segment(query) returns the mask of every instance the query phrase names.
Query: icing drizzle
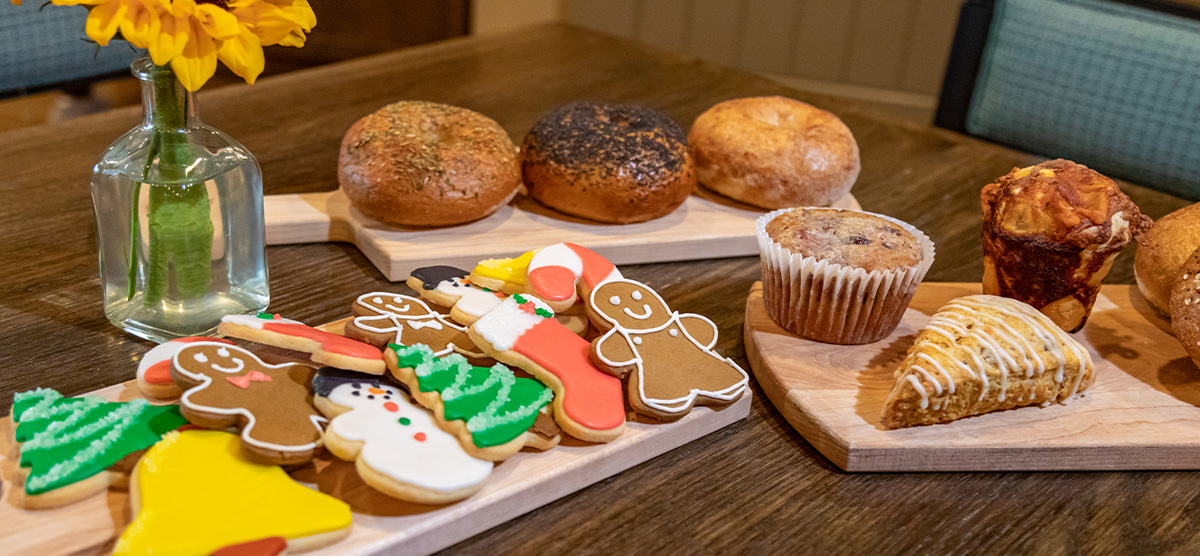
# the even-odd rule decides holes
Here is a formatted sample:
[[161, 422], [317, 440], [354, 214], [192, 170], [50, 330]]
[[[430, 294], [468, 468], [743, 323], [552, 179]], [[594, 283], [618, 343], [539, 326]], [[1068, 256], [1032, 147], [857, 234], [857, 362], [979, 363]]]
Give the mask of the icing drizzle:
[[[1044, 404], [1055, 402], [1064, 403], [1085, 392], [1088, 386], [1081, 387], [1083, 368], [1091, 364], [1090, 354], [1042, 313], [1020, 302], [1007, 298], [985, 295], [973, 295], [952, 300], [934, 315], [923, 332], [940, 336], [948, 340], [952, 347], [949, 351], [931, 342], [917, 342], [900, 368], [899, 380], [906, 381], [919, 396], [921, 408], [944, 409], [948, 403], [947, 397], [959, 388], [952, 375], [939, 361], [950, 361], [980, 385], [977, 400], [983, 400], [992, 388], [998, 389], [997, 400], [1007, 400], [1010, 378], [1031, 379], [1051, 371], [1054, 382], [1062, 386], [1067, 365], [1071, 363], [1079, 367], [1074, 383]], [[988, 361], [998, 368], [998, 381], [994, 383], [988, 379], [987, 366]], [[973, 349], [964, 343], [964, 339], [972, 339], [977, 347]], [[1042, 354], [1049, 354], [1051, 361], [1044, 359]], [[1029, 333], [1036, 339], [1030, 342]]]

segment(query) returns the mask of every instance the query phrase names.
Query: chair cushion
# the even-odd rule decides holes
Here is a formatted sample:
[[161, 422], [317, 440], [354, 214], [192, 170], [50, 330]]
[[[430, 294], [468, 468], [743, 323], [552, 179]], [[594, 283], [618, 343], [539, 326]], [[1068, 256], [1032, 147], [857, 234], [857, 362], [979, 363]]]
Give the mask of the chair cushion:
[[88, 10], [81, 6], [71, 7], [49, 6], [39, 11], [40, 1], [26, 1], [22, 6], [16, 6], [5, 0], [0, 5], [0, 92], [14, 91], [109, 73], [129, 67], [130, 63], [144, 55], [144, 51], [135, 51], [125, 41], [115, 40], [97, 50], [97, 44], [88, 41], [84, 31]]
[[1110, 175], [1193, 199], [1200, 199], [1200, 21], [1102, 0], [998, 0], [965, 126], [968, 132], [1044, 156], [1072, 159]]

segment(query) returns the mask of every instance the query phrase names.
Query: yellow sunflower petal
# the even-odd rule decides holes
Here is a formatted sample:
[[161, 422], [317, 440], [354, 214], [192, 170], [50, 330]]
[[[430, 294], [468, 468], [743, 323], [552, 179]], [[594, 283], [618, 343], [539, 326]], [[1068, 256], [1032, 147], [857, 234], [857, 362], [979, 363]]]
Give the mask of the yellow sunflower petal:
[[160, 18], [160, 31], [149, 43], [147, 47], [154, 63], [160, 65], [165, 65], [183, 53], [188, 41], [189, 24], [187, 17], [179, 17], [164, 13]]
[[194, 20], [200, 24], [200, 29], [217, 40], [223, 40], [237, 37], [243, 29], [235, 16], [217, 6], [209, 4], [198, 5]]
[[265, 45], [283, 44], [289, 46], [302, 46], [304, 42], [304, 32], [310, 30], [315, 22], [315, 17], [310, 19], [311, 9], [306, 16], [303, 9], [287, 8], [281, 8], [268, 4], [259, 4], [256, 10], [258, 17], [254, 30]]
[[192, 22], [191, 36], [181, 55], [171, 60], [172, 68], [186, 89], [193, 92], [199, 89], [215, 72], [217, 64], [217, 47], [212, 38], [197, 28], [198, 24]]
[[53, 5], [62, 6], [87, 5], [93, 5], [105, 3], [115, 3], [117, 0], [51, 0]]
[[123, 2], [113, 1], [96, 5], [90, 9], [85, 25], [85, 34], [101, 46], [106, 46], [115, 35], [127, 11], [127, 7]]
[[120, 30], [123, 37], [134, 46], [140, 48], [148, 48], [160, 34], [162, 26], [158, 11], [151, 7], [142, 4], [141, 6], [132, 6], [124, 20], [120, 23]]
[[264, 68], [265, 61], [261, 43], [255, 34], [247, 29], [235, 38], [224, 40], [218, 50], [218, 58], [236, 74], [245, 79], [247, 83], [253, 84]]

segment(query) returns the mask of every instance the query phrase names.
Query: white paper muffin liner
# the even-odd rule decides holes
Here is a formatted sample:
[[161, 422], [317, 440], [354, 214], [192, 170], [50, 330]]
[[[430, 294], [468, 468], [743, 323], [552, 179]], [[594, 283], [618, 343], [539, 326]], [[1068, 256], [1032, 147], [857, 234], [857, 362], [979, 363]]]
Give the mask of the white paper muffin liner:
[[760, 248], [765, 307], [770, 317], [782, 327], [805, 338], [833, 344], [862, 344], [878, 341], [889, 335], [898, 325], [917, 288], [932, 264], [935, 253], [934, 243], [920, 230], [904, 222], [885, 215], [846, 209], [813, 207], [805, 210], [861, 212], [887, 220], [910, 232], [916, 239], [923, 253], [917, 265], [911, 268], [869, 271], [791, 252], [766, 234], [766, 226], [773, 218], [797, 208], [780, 209], [761, 216], [757, 221], [757, 236]]

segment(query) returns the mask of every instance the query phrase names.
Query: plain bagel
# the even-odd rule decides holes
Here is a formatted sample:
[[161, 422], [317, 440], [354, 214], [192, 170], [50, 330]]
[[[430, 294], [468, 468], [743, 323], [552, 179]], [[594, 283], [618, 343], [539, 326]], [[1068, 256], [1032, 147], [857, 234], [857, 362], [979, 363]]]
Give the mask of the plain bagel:
[[403, 101], [388, 105], [356, 122], [344, 136], [339, 155], [339, 183], [354, 207], [368, 216], [386, 223], [407, 226], [446, 226], [478, 220], [492, 214], [512, 200], [521, 185], [518, 151], [501, 126], [486, 116], [464, 108], [422, 101]]
[[731, 198], [760, 207], [770, 209], [801, 206], [828, 206], [847, 194], [855, 182], [861, 169], [858, 146], [849, 128], [834, 114], [789, 98], [775, 96], [734, 99], [717, 104], [700, 115], [693, 124], [688, 138], [694, 157], [698, 181], [705, 186]]

